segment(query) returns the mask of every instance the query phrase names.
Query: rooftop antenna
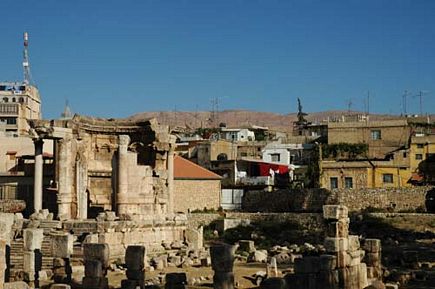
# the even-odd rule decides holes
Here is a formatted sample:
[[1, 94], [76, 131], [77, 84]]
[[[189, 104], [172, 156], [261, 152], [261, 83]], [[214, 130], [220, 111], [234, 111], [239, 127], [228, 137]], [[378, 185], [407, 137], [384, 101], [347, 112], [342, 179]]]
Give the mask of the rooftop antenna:
[[417, 96], [419, 97], [419, 101], [420, 115], [421, 117], [423, 114], [423, 96], [429, 93], [429, 91], [424, 90], [420, 90], [418, 94], [417, 94], [412, 97], [417, 97]]
[[32, 79], [31, 77], [29, 60], [28, 51], [29, 40], [27, 32], [24, 32], [24, 43], [23, 58], [23, 62], [24, 82], [26, 84], [30, 84], [32, 83]]
[[348, 114], [350, 114], [351, 110], [351, 108], [352, 104], [353, 104], [351, 99], [349, 99], [347, 103], [348, 107]]
[[405, 90], [403, 95], [402, 98], [403, 112], [406, 117], [407, 114], [407, 98], [410, 94], [411, 93], [407, 90]]
[[367, 115], [371, 114], [370, 113], [370, 92], [368, 89], [367, 94]]
[[420, 115], [423, 116], [423, 102], [422, 104], [423, 100], [422, 99], [423, 95], [430, 93], [427, 91], [419, 91], [419, 99], [420, 111]]

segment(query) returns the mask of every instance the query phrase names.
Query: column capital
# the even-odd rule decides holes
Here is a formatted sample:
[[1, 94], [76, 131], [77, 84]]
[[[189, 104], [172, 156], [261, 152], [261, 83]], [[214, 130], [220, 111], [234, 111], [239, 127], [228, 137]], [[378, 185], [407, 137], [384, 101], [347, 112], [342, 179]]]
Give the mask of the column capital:
[[129, 135], [119, 135], [119, 145], [123, 145], [126, 146], [130, 143], [130, 139]]

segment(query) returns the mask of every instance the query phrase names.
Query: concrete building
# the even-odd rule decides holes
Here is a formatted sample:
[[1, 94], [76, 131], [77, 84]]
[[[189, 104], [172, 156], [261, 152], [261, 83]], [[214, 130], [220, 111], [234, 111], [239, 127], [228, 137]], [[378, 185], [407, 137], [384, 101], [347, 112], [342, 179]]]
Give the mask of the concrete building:
[[339, 145], [345, 143], [350, 146], [366, 145], [367, 151], [350, 157], [350, 152], [340, 152], [333, 156], [323, 157], [321, 164], [321, 178], [320, 183], [322, 187], [331, 189], [338, 188], [375, 188], [398, 187], [435, 183], [435, 137], [434, 124], [428, 119], [405, 119], [370, 122], [369, 121], [332, 123], [328, 124], [328, 145]]
[[20, 82], [0, 82], [0, 134], [7, 136], [23, 136], [28, 134], [29, 126], [27, 120], [34, 119], [41, 119], [41, 100], [38, 89], [34, 86]]
[[222, 177], [180, 156], [174, 156], [174, 210], [177, 212], [186, 212], [196, 210], [213, 209], [217, 210], [220, 206], [221, 190], [221, 181]]
[[237, 145], [236, 143], [224, 140], [219, 140], [215, 141], [207, 141], [197, 144], [197, 163], [201, 166], [207, 168], [211, 168], [211, 161], [222, 160], [233, 160], [237, 159]]
[[367, 157], [374, 159], [382, 159], [390, 152], [407, 145], [411, 133], [411, 129], [406, 119], [387, 120], [377, 121], [370, 121], [368, 118], [362, 121], [340, 122], [328, 122], [328, 144], [347, 143], [354, 143], [352, 144], [362, 143], [367, 144], [369, 148]]
[[311, 144], [297, 144], [269, 143], [263, 148], [262, 153], [262, 157], [263, 161], [268, 162], [280, 163], [287, 165], [294, 164], [298, 165], [307, 164], [310, 158], [311, 152], [315, 145]]
[[255, 141], [255, 132], [245, 128], [221, 128], [221, 135], [223, 139], [230, 141], [238, 142], [245, 141]]

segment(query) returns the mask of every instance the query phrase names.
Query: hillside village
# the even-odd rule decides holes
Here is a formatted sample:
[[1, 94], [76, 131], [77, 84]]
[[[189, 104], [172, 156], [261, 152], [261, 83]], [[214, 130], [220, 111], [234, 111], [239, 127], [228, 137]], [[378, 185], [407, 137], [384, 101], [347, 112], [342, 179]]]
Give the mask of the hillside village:
[[0, 283], [0, 288], [135, 288], [203, 288], [230, 289], [234, 288], [313, 289], [434, 288], [435, 192], [435, 119], [429, 115], [382, 116], [353, 112], [313, 120], [303, 109], [303, 99], [298, 99], [297, 110], [291, 121], [270, 128], [252, 119], [245, 124], [231, 125], [213, 112], [211, 120], [188, 125], [171, 124], [160, 119], [135, 116], [122, 119], [100, 118], [72, 113], [68, 106], [57, 119], [44, 119], [41, 114], [43, 99], [35, 85], [26, 81], [0, 82]]

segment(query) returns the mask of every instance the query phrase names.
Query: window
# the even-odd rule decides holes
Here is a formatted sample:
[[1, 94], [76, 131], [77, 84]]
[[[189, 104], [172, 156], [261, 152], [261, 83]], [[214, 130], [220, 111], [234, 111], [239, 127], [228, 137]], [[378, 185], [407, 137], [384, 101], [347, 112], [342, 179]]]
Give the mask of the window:
[[3, 100], [3, 102], [7, 103], [8, 102], [8, 98], [6, 97], [4, 97]]
[[271, 161], [274, 162], [279, 162], [280, 160], [280, 154], [276, 153], [275, 154], [271, 154]]
[[423, 155], [421, 154], [416, 154], [415, 157], [416, 160], [422, 160], [423, 159]]
[[403, 152], [403, 158], [406, 158], [407, 156], [407, 152]]
[[330, 180], [330, 189], [334, 189], [338, 188], [338, 178], [336, 177], [331, 177]]
[[424, 144], [417, 144], [417, 148], [422, 149], [420, 148], [424, 148]]
[[13, 125], [17, 124], [16, 119], [17, 118], [6, 118], [6, 123], [9, 124]]
[[435, 159], [435, 153], [427, 153], [426, 156], [426, 160], [430, 161], [434, 161]]
[[381, 138], [381, 131], [379, 130], [372, 130], [371, 132], [371, 136], [372, 140], [380, 140]]
[[383, 182], [386, 183], [393, 183], [393, 174], [383, 174]]
[[351, 177], [345, 177], [345, 188], [351, 188], [349, 189], [353, 188], [353, 178]]

